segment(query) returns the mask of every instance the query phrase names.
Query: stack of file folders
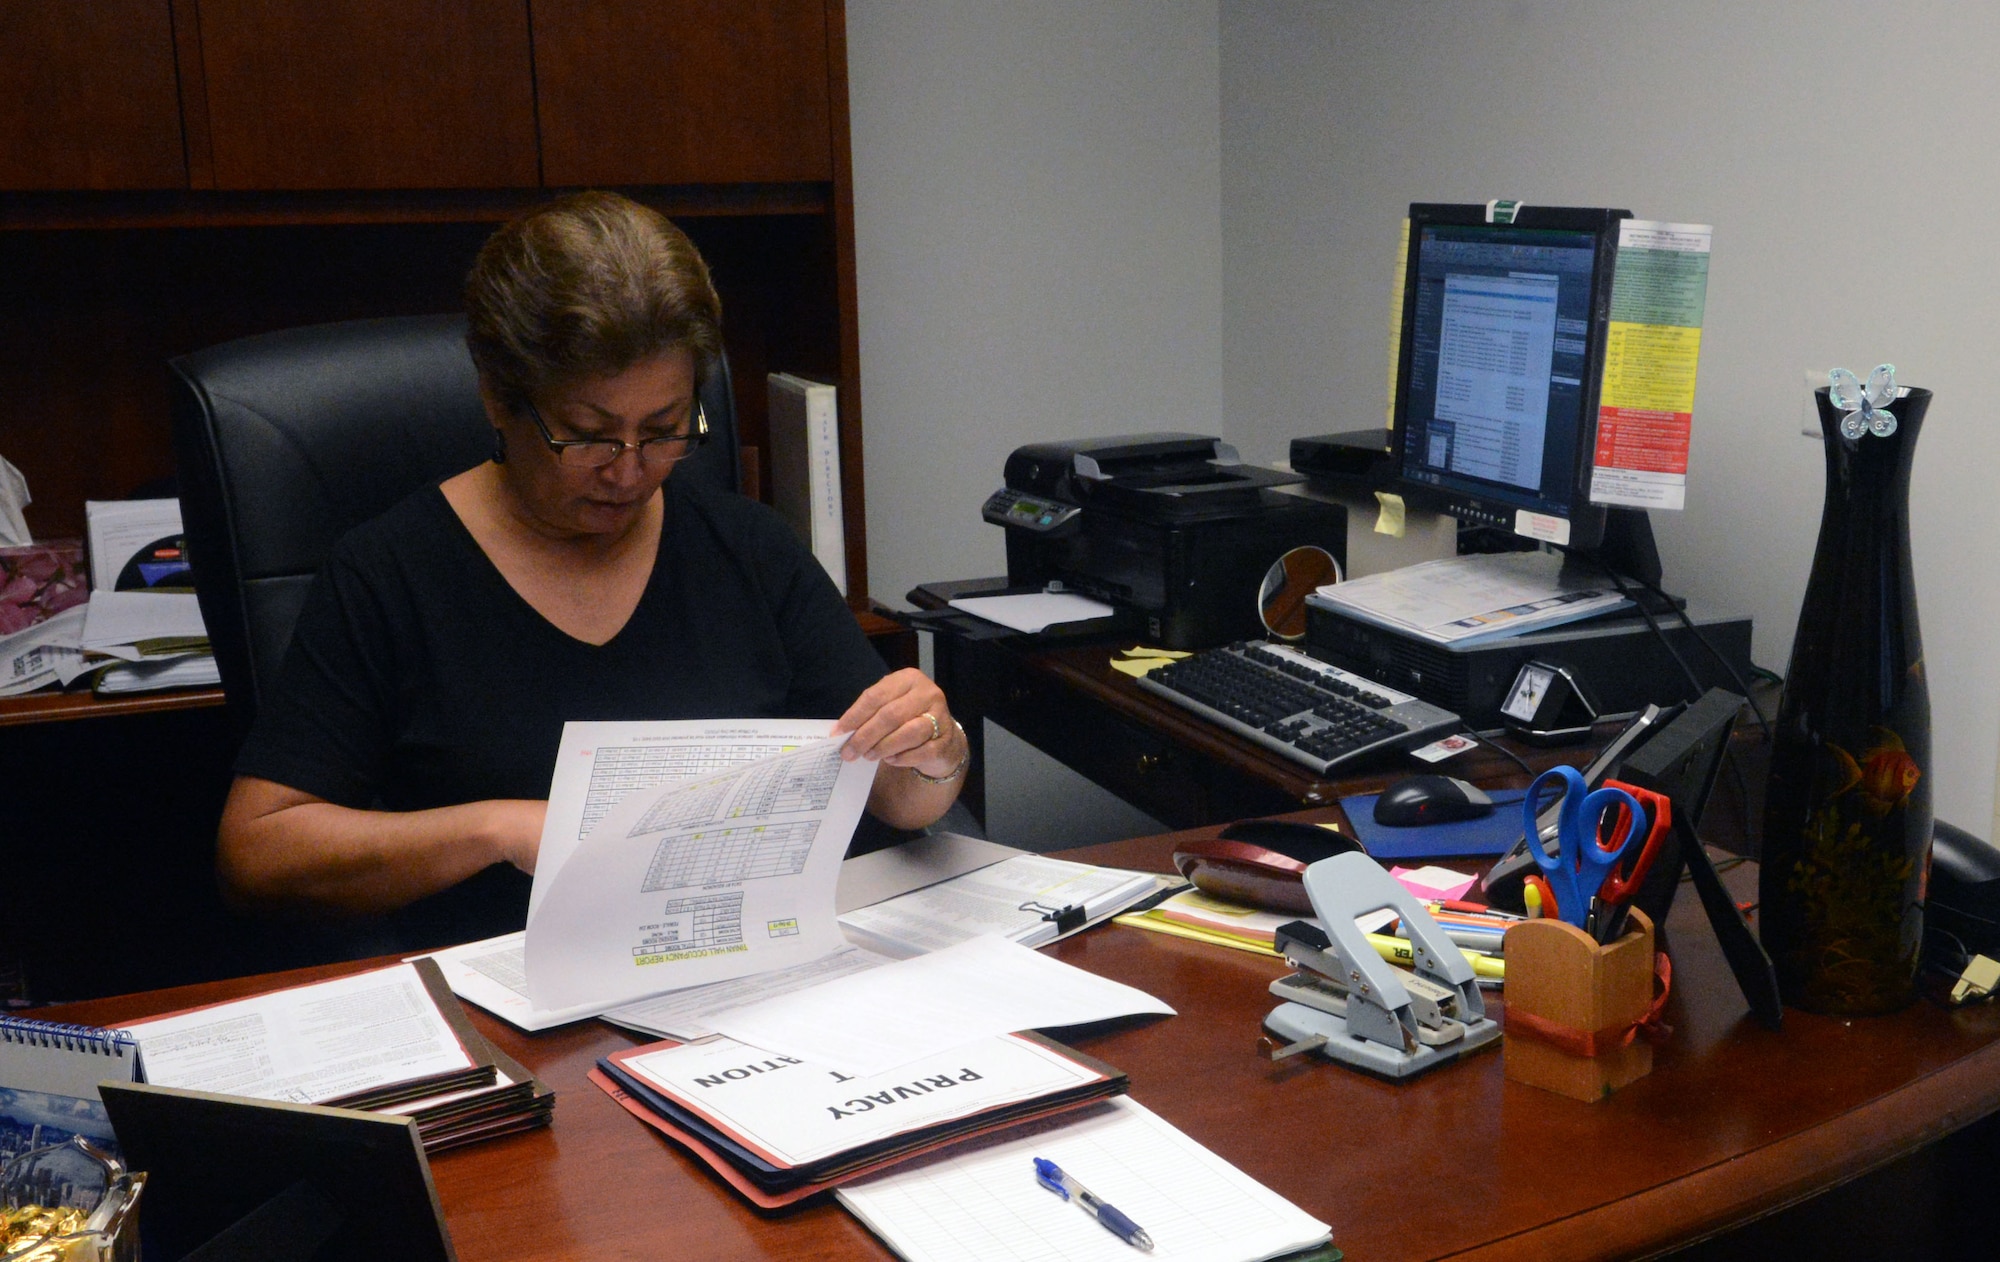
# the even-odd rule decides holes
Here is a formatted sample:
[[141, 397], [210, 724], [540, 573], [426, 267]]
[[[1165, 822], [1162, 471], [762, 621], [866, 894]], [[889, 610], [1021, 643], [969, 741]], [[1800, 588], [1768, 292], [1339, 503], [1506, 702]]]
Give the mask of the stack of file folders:
[[390, 1116], [406, 1116], [415, 1120], [424, 1151], [433, 1154], [478, 1141], [547, 1126], [553, 1118], [555, 1093], [526, 1069], [473, 1030], [474, 1055], [495, 1070], [491, 1083], [370, 1107], [370, 1111]]
[[622, 1106], [707, 1164], [744, 1197], [762, 1208], [777, 1208], [876, 1172], [947, 1144], [1082, 1107], [1127, 1090], [1124, 1073], [1036, 1034], [1016, 1034], [986, 1039], [874, 1075], [854, 1078], [716, 1036], [693, 1043], [661, 1041], [602, 1059], [589, 1078]]
[[553, 1116], [555, 1093], [481, 1035], [452, 994], [433, 960], [424, 959], [133, 1022], [129, 1031], [140, 1047], [144, 1080], [152, 1084], [247, 1098], [362, 1110], [414, 1120], [425, 1152], [433, 1153], [479, 1140], [547, 1125]]

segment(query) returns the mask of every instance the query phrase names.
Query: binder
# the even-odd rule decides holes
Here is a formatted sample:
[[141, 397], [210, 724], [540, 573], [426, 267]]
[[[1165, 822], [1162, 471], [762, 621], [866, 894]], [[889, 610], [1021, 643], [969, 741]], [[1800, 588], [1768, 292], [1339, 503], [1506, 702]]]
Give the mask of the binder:
[[[1054, 1116], [1125, 1092], [1129, 1080], [1121, 1071], [1037, 1034], [1023, 1032], [990, 1041], [1035, 1049], [1050, 1062], [1069, 1066], [1060, 1080], [1030, 1091], [1006, 1091], [939, 1109], [917, 1094], [922, 1085], [940, 1080], [939, 1066], [983, 1064], [978, 1043], [876, 1077], [909, 1079], [909, 1085], [885, 1088], [872, 1079], [840, 1079], [840, 1091], [865, 1096], [865, 1103], [918, 1108], [906, 1124], [883, 1125], [851, 1145], [831, 1146], [806, 1160], [789, 1159], [769, 1132], [743, 1128], [741, 1119], [719, 1114], [647, 1073], [643, 1062], [649, 1053], [686, 1046], [670, 1039], [603, 1058], [586, 1077], [629, 1112], [687, 1150], [753, 1204], [768, 1209], [781, 1207], [965, 1138], [990, 1134], [1019, 1122]], [[801, 1065], [797, 1071], [817, 1083], [819, 1072]], [[770, 1068], [798, 1063], [782, 1057], [766, 1062]], [[698, 1085], [721, 1085], [717, 1078], [696, 1078]]]
[[768, 413], [774, 505], [809, 547], [844, 597], [847, 589], [836, 388], [787, 373], [768, 374]]

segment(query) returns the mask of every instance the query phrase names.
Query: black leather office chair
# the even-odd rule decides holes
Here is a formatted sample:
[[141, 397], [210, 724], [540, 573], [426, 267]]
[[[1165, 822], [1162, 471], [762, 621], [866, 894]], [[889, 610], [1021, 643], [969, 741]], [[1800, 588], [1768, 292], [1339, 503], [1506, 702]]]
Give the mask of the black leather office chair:
[[[479, 398], [461, 316], [421, 316], [344, 322], [304, 327], [232, 341], [172, 360], [174, 428], [185, 530], [192, 555], [200, 603], [239, 732], [247, 730], [262, 697], [274, 684], [308, 585], [341, 535], [426, 484], [490, 459], [493, 437]], [[735, 492], [740, 482], [734, 405], [726, 362], [700, 394], [712, 438], [674, 472]]]

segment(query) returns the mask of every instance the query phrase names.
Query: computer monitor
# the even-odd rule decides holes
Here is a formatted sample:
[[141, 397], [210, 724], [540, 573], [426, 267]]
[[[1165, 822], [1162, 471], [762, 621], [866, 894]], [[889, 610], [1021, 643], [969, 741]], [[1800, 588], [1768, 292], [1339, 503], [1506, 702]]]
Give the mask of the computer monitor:
[[1625, 210], [1524, 207], [1508, 223], [1490, 223], [1484, 205], [1412, 204], [1392, 442], [1397, 488], [1413, 505], [1546, 541], [1590, 549], [1604, 541], [1606, 513], [1588, 501], [1619, 221], [1632, 217]]

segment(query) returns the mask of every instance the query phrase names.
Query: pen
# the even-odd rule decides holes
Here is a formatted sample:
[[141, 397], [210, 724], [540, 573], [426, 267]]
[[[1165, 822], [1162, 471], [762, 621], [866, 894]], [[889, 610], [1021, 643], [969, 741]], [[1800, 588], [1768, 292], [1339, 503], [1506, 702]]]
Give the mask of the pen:
[[1128, 1244], [1145, 1251], [1151, 1252], [1155, 1245], [1147, 1232], [1115, 1208], [1104, 1202], [1063, 1171], [1054, 1162], [1035, 1157], [1034, 1162], [1038, 1182], [1046, 1188], [1075, 1203], [1091, 1215], [1103, 1226]]
[[[1474, 950], [1493, 952], [1501, 950], [1504, 937], [1504, 930], [1464, 927], [1453, 924], [1440, 924], [1439, 927], [1450, 941], [1462, 948]], [[1407, 940], [1409, 936], [1407, 927], [1399, 922], [1394, 931], [1394, 937]]]
[[1521, 917], [1505, 918], [1473, 915], [1451, 912], [1435, 911], [1430, 913], [1434, 922], [1447, 927], [1457, 927], [1501, 933], [1515, 924], [1520, 923]]
[[1467, 916], [1483, 916], [1489, 920], [1520, 920], [1521, 916], [1489, 906], [1481, 902], [1467, 902], [1462, 898], [1446, 898], [1430, 905], [1430, 912], [1461, 912]]

